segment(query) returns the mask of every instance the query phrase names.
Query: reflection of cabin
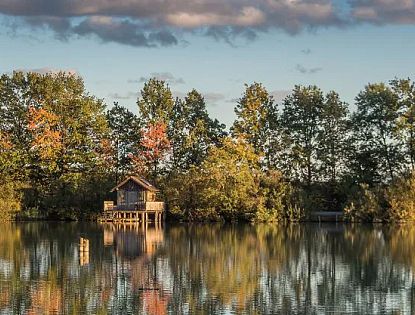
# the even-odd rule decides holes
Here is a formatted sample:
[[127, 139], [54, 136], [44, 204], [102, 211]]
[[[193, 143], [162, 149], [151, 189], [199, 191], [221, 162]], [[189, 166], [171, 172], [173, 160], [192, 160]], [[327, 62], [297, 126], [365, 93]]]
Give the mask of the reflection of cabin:
[[164, 242], [163, 229], [157, 225], [150, 227], [133, 223], [103, 223], [103, 238], [104, 246], [115, 246], [117, 255], [124, 258], [133, 259], [141, 257], [150, 257], [155, 253]]
[[155, 222], [161, 222], [164, 210], [164, 202], [156, 201], [159, 190], [143, 178], [134, 176], [129, 176], [112, 189], [111, 192], [117, 191], [117, 201], [116, 206], [113, 201], [104, 201], [104, 212], [100, 219], [102, 221], [116, 221], [147, 222], [152, 219]]

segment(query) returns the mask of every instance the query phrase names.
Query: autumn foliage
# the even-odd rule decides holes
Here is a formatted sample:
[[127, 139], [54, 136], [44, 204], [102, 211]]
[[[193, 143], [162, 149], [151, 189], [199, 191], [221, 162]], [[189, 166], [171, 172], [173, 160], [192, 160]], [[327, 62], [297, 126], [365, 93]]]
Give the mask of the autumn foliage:
[[28, 130], [33, 134], [32, 149], [37, 151], [42, 159], [50, 160], [58, 156], [59, 152], [62, 147], [62, 138], [61, 133], [58, 129], [58, 116], [42, 108], [37, 109], [33, 107], [29, 107], [29, 114], [28, 112], [29, 119]]
[[155, 123], [149, 123], [143, 130], [138, 152], [136, 155], [130, 155], [137, 173], [144, 175], [151, 175], [156, 176], [159, 165], [164, 161], [171, 148], [171, 145], [166, 133], [167, 125], [163, 122], [157, 122]]

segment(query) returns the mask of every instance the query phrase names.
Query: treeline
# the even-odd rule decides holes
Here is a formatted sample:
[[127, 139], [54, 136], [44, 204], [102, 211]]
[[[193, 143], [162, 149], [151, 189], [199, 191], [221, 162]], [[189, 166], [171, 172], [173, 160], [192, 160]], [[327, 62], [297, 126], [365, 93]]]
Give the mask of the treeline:
[[317, 86], [297, 86], [279, 105], [260, 83], [249, 84], [235, 106], [236, 119], [230, 129], [208, 115], [204, 97], [196, 90], [190, 91], [183, 99], [174, 98], [168, 84], [153, 78], [145, 83], [137, 100], [138, 111], [137, 115], [117, 103], [110, 109], [99, 99], [87, 93], [82, 78], [69, 74], [43, 74], [15, 72], [0, 77], [0, 211], [5, 218], [13, 216], [56, 218], [85, 218], [98, 214], [111, 187], [124, 176], [131, 173], [142, 175], [160, 186], [172, 217], [189, 220], [252, 220], [256, 221], [301, 220], [307, 218], [311, 211], [344, 211], [346, 219], [365, 221], [399, 221], [415, 219], [415, 84], [409, 79], [393, 80], [388, 83], [369, 84], [357, 95], [354, 112], [334, 90], [324, 94]]

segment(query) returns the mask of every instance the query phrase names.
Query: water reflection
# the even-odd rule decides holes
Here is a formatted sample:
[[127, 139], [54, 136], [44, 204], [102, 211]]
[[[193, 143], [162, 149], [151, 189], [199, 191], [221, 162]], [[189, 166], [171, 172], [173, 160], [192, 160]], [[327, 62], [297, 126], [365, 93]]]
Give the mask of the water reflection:
[[[0, 236], [0, 314], [160, 314], [173, 313], [206, 314], [217, 313], [260, 314], [379, 313], [414, 313], [415, 295], [413, 275], [415, 270], [415, 228], [410, 226], [394, 227], [351, 225], [295, 225], [287, 226], [265, 225], [254, 226], [244, 225], [185, 225], [168, 227], [127, 225], [123, 226], [67, 223], [2, 224]], [[81, 250], [81, 239], [89, 240], [87, 250]]]

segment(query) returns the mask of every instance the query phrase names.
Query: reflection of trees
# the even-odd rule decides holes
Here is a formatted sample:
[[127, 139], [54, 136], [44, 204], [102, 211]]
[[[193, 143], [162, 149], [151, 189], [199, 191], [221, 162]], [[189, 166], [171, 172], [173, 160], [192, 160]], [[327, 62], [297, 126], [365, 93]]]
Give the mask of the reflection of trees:
[[[124, 256], [112, 247], [108, 248], [104, 247], [102, 228], [96, 225], [86, 224], [55, 224], [32, 223], [6, 226], [2, 226], [3, 233], [0, 233], [0, 312], [5, 313], [34, 314], [46, 314], [69, 313], [75, 314], [106, 313], [138, 313], [143, 305], [145, 291], [138, 290], [145, 285], [134, 274], [147, 272], [148, 276], [142, 279], [157, 282], [152, 265], [152, 256], [147, 255], [141, 260], [139, 255], [133, 259]], [[90, 263], [86, 266], [79, 266], [79, 250], [78, 246], [80, 237], [90, 239]], [[155, 309], [159, 311], [163, 303], [167, 303], [169, 295], [158, 291], [154, 298], [148, 295], [145, 299], [149, 314]], [[157, 247], [153, 243], [161, 240], [152, 233], [148, 239], [140, 232], [138, 239], [148, 240], [141, 249], [151, 245], [150, 251], [156, 255]], [[131, 235], [126, 236], [121, 232], [120, 238], [124, 240], [124, 246], [131, 248], [132, 244], [128, 243], [131, 239]], [[132, 286], [132, 280], [137, 282]]]
[[[268, 313], [317, 313], [323, 310], [342, 312], [375, 313], [396, 308], [396, 302], [406, 298], [404, 287], [413, 284], [405, 266], [397, 266], [389, 248], [389, 244], [393, 245], [393, 240], [387, 241], [383, 229], [361, 226], [341, 226], [329, 225], [325, 226], [299, 225], [282, 226], [260, 225], [255, 227], [245, 226], [241, 227], [231, 226], [176, 227], [169, 230], [167, 236], [168, 244], [167, 248], [176, 290], [173, 295], [173, 301], [177, 301], [173, 306], [174, 311], [181, 312], [184, 303], [190, 307], [190, 313], [219, 311], [228, 309], [234, 311]], [[182, 297], [186, 300], [175, 299], [174, 296]]]
[[[410, 226], [384, 228], [358, 225], [290, 225], [286, 226], [270, 225], [212, 225], [178, 226], [163, 230], [122, 227], [113, 227], [110, 234], [98, 225], [33, 223], [3, 225], [0, 235], [0, 313], [41, 314], [71, 313], [78, 314], [101, 313], [144, 313], [148, 314], [179, 313], [203, 314], [232, 312], [239, 313], [316, 313], [339, 312], [372, 313], [411, 313], [415, 308], [415, 285], [411, 282], [415, 264], [415, 228]], [[79, 236], [90, 240], [90, 264], [80, 267], [78, 250]]]

